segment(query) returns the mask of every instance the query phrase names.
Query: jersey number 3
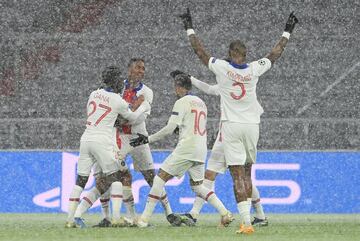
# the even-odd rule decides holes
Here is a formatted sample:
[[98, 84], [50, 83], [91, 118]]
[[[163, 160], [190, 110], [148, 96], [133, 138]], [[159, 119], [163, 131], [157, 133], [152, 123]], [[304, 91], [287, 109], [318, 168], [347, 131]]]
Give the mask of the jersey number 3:
[[93, 122], [89, 121], [90, 116], [91, 116], [99, 109], [96, 107], [99, 107], [100, 111], [103, 111], [103, 113], [96, 121], [94, 125], [95, 126], [97, 126], [111, 111], [112, 110], [111, 107], [101, 104], [97, 105], [95, 101], [91, 101], [88, 106], [88, 107], [92, 107], [91, 111], [88, 114], [87, 125], [92, 125], [92, 123]]
[[240, 86], [241, 90], [241, 95], [236, 95], [232, 92], [230, 92], [231, 97], [236, 100], [239, 100], [245, 96], [246, 92], [245, 87], [243, 83], [236, 82], [231, 86]]
[[195, 114], [194, 125], [194, 133], [195, 135], [198, 134], [201, 136], [202, 136], [206, 133], [206, 129], [200, 130], [200, 124], [199, 126], [200, 120], [200, 119], [202, 116], [205, 121], [206, 119], [206, 113], [203, 111], [198, 112], [196, 109], [192, 109], [191, 112]]

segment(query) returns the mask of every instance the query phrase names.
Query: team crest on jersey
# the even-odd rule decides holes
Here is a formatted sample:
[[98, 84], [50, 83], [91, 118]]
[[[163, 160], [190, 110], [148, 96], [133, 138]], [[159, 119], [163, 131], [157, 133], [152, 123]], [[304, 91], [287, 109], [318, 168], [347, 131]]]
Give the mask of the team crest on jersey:
[[216, 58], [213, 58], [211, 62], [214, 63], [216, 62]]
[[173, 112], [170, 114], [175, 115], [179, 115], [179, 113], [177, 112]]
[[259, 65], [265, 65], [267, 63], [263, 60], [260, 60], [258, 61]]

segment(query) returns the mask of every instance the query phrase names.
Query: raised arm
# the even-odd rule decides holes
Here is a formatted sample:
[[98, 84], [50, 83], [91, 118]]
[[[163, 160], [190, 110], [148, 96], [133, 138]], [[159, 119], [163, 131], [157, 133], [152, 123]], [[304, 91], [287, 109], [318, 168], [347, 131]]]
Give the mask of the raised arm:
[[176, 71], [172, 71], [170, 74], [171, 77], [174, 78], [179, 74], [184, 74], [189, 76], [191, 80], [192, 85], [193, 85], [199, 89], [207, 94], [212, 95], [219, 95], [218, 89], [218, 85], [210, 85], [202, 81], [198, 80], [198, 79], [183, 72], [179, 70], [174, 70]]
[[206, 93], [206, 94], [213, 95], [219, 95], [218, 89], [218, 85], [210, 85], [204, 82], [199, 80], [196, 78], [192, 76], [191, 75], [191, 80], [192, 84], [202, 91]]
[[190, 41], [192, 47], [194, 51], [200, 59], [205, 66], [208, 66], [209, 58], [210, 60], [210, 56], [205, 50], [203, 45], [200, 40], [195, 34], [192, 23], [192, 20], [189, 8], [187, 8], [187, 12], [179, 16], [182, 20], [186, 31]]
[[264, 57], [268, 58], [271, 62], [273, 64], [279, 58], [284, 50], [287, 43], [289, 39], [291, 33], [292, 33], [296, 23], [298, 23], [298, 19], [295, 17], [294, 12], [291, 12], [291, 13], [286, 23], [285, 29], [283, 34], [281, 38], [268, 55]]

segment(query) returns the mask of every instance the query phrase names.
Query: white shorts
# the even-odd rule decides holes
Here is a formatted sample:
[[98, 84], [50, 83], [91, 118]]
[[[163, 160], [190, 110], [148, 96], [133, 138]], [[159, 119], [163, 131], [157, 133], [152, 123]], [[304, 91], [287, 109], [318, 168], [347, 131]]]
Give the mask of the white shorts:
[[210, 157], [209, 157], [207, 165], [207, 170], [222, 174], [226, 172], [227, 166], [225, 159], [224, 148], [224, 142], [223, 137], [221, 133], [221, 129], [220, 128], [215, 142], [211, 151]]
[[201, 162], [191, 161], [184, 159], [182, 159], [172, 154], [170, 154], [162, 164], [160, 168], [173, 176], [180, 178], [187, 172], [188, 172], [191, 179], [196, 182], [198, 181], [202, 181], [204, 179], [205, 169], [205, 164]]
[[259, 124], [244, 124], [235, 122], [225, 121], [222, 124], [222, 129], [224, 144], [224, 151], [226, 164], [227, 166], [238, 165], [244, 165], [247, 163], [256, 163], [257, 144], [259, 137]]
[[[135, 147], [130, 146], [130, 140], [137, 137], [136, 135], [126, 135], [122, 134], [115, 138], [114, 147], [114, 154], [115, 156], [121, 171], [129, 170], [125, 160], [127, 155], [130, 154], [133, 160], [134, 168], [137, 171], [142, 171], [154, 169], [153, 158], [150, 149], [149, 144], [139, 146], [134, 148]], [[95, 165], [94, 170], [94, 174], [99, 174], [101, 171], [98, 165]]]
[[130, 154], [133, 160], [134, 169], [137, 171], [142, 171], [154, 169], [154, 165], [152, 156], [149, 144], [141, 145], [134, 148], [134, 147], [130, 146], [130, 140], [137, 137], [137, 135], [125, 135], [123, 133], [120, 137], [121, 141], [121, 148], [117, 150], [120, 157], [126, 156], [128, 154]]
[[83, 176], [89, 176], [93, 165], [97, 163], [97, 168], [101, 171], [106, 175], [113, 173], [119, 170], [120, 167], [118, 162], [116, 160], [113, 146], [105, 145], [100, 142], [80, 141], [80, 155], [77, 167], [77, 171], [78, 175]]

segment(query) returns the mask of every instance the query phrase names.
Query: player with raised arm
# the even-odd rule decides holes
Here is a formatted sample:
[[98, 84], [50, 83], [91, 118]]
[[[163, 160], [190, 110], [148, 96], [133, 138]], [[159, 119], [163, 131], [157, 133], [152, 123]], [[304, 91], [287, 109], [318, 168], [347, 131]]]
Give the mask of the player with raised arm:
[[260, 76], [270, 69], [271, 65], [280, 57], [298, 20], [292, 12], [287, 20], [284, 33], [279, 41], [267, 56], [257, 61], [252, 62], [248, 64], [246, 61], [246, 47], [240, 40], [236, 40], [230, 43], [229, 50], [229, 61], [213, 58], [207, 53], [199, 39], [195, 34], [189, 8], [185, 14], [180, 15], [190, 41], [192, 47], [199, 58], [216, 76], [216, 80], [218, 84], [221, 103], [221, 127], [224, 140], [224, 151], [226, 163], [233, 179], [235, 197], [240, 215], [240, 227], [237, 233], [244, 234], [250, 234], [254, 232], [254, 228], [251, 224], [250, 215], [252, 187], [251, 174], [251, 170], [252, 164], [256, 162], [257, 143], [259, 136], [259, 131], [260, 115], [264, 112], [257, 100], [256, 91], [256, 85]]
[[207, 109], [205, 103], [198, 97], [190, 94], [191, 86], [191, 79], [186, 75], [177, 75], [175, 79], [175, 92], [179, 99], [175, 103], [169, 120], [166, 126], [156, 133], [148, 137], [140, 134], [138, 138], [131, 141], [131, 145], [136, 146], [157, 141], [174, 132], [175, 128], [179, 128], [179, 140], [175, 149], [162, 164], [158, 173], [154, 179], [154, 183], [149, 194], [145, 209], [138, 222], [138, 227], [147, 227], [149, 221], [157, 202], [161, 198], [164, 188], [165, 183], [175, 176], [181, 178], [187, 171], [190, 177], [190, 184], [193, 191], [198, 195], [206, 200], [217, 209], [221, 216], [221, 225], [226, 226], [233, 221], [232, 215], [214, 193], [203, 185], [205, 166], [205, 161], [207, 153], [207, 135], [206, 131]]
[[[208, 161], [207, 166], [205, 173], [204, 186], [214, 191], [215, 179], [218, 174], [224, 174], [227, 168], [225, 159], [223, 141], [221, 130], [220, 127]], [[258, 190], [256, 186], [252, 184], [252, 205], [255, 210], [255, 216], [252, 225], [257, 226], [268, 226], [268, 221], [264, 213], [263, 208], [260, 202], [260, 195]], [[190, 76], [191, 81], [193, 85], [199, 89], [207, 94], [219, 96], [219, 90], [218, 85], [210, 85], [192, 76]], [[200, 212], [205, 202], [202, 198], [196, 196], [193, 205], [193, 207], [189, 213], [185, 213], [184, 215], [189, 218], [195, 223]], [[186, 74], [183, 72], [178, 70], [174, 70], [170, 75], [174, 77], [179, 74]]]
[[[139, 146], [134, 148], [129, 145], [130, 138], [134, 138], [133, 133], [139, 133], [143, 135], [148, 135], [146, 128], [145, 120], [150, 113], [150, 109], [137, 119], [136, 122], [130, 122], [123, 118], [118, 119], [116, 123], [117, 131], [116, 135], [118, 146], [117, 155], [121, 164], [121, 181], [123, 185], [123, 201], [127, 211], [128, 217], [120, 218], [120, 210], [116, 207], [112, 209], [112, 219], [110, 223], [109, 206], [109, 192], [105, 193], [100, 199], [102, 207], [103, 219], [96, 227], [120, 226], [133, 226], [136, 222], [136, 215], [133, 196], [131, 187], [132, 179], [130, 171], [127, 167], [124, 160], [127, 154], [130, 154], [133, 160], [134, 169], [141, 172], [149, 186], [152, 186], [155, 175], [153, 160], [150, 148], [148, 144]], [[145, 72], [145, 63], [144, 59], [138, 58], [131, 58], [128, 64], [128, 76], [124, 83], [124, 88], [122, 91], [122, 97], [130, 106], [135, 111], [139, 100], [143, 99], [151, 104], [153, 100], [153, 91], [146, 85], [142, 82]], [[165, 212], [167, 220], [174, 226], [181, 224], [181, 219], [179, 215], [173, 214], [171, 207], [164, 188], [163, 195], [160, 200]], [[101, 175], [97, 175], [96, 182], [102, 182], [100, 179]]]
[[[119, 93], [123, 85], [119, 78], [121, 73], [118, 67], [110, 66], [105, 69], [102, 73], [102, 79], [105, 87], [92, 92], [87, 103], [87, 115], [86, 128], [81, 138], [80, 145], [80, 155], [77, 168], [77, 174], [76, 184], [71, 192], [69, 200], [68, 217], [66, 227], [86, 227], [81, 216], [92, 204], [97, 198], [111, 187], [112, 196], [122, 196], [122, 184], [118, 181], [120, 178], [120, 167], [115, 157], [113, 140], [115, 133], [114, 123], [120, 113], [126, 120], [134, 121], [144, 112], [150, 110], [150, 104], [145, 100], [135, 112], [130, 111], [127, 104], [118, 93]], [[99, 165], [104, 176], [103, 185], [98, 185], [98, 192], [89, 194], [84, 198], [87, 204], [83, 204], [78, 207], [80, 196], [88, 180], [92, 168], [95, 163]]]

